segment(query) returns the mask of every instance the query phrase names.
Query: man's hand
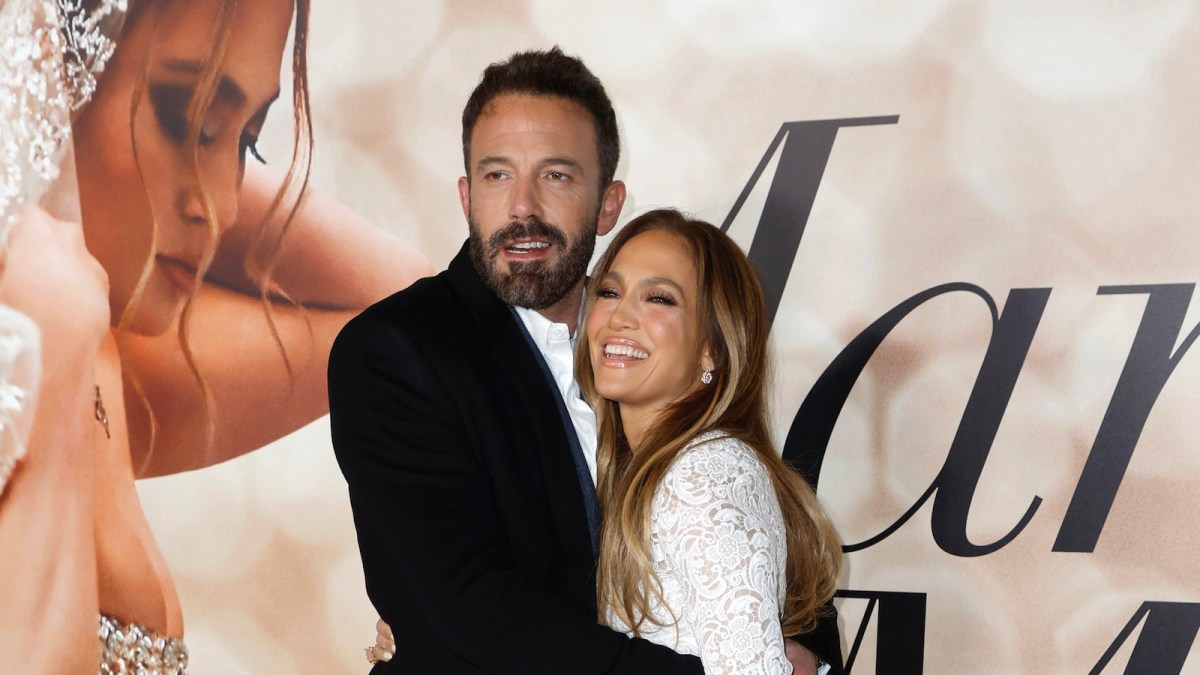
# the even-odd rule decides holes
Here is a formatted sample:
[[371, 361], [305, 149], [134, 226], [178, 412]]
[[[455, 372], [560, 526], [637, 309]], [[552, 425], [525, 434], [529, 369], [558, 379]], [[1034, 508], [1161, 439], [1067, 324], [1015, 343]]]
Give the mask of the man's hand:
[[785, 639], [785, 652], [786, 656], [793, 667], [793, 675], [817, 675], [818, 662], [816, 656], [808, 649], [796, 642], [790, 639]]

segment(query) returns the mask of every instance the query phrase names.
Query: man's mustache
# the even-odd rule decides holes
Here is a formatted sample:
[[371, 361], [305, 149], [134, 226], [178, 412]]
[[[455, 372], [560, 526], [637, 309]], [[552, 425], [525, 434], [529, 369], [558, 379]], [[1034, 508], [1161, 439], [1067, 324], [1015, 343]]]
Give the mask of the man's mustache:
[[492, 234], [488, 239], [488, 246], [490, 253], [494, 253], [506, 247], [515, 241], [520, 239], [533, 238], [544, 239], [562, 248], [566, 247], [567, 242], [565, 234], [557, 227], [547, 223], [535, 216], [531, 216], [523, 220], [514, 221]]

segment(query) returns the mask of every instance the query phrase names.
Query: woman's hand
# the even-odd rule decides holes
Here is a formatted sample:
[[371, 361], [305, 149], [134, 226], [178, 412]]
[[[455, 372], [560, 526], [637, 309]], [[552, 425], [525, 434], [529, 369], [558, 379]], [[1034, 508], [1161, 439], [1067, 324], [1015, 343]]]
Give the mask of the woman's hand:
[[394, 637], [389, 625], [381, 618], [376, 623], [377, 633], [375, 644], [365, 649], [368, 662], [373, 664], [379, 661], [389, 662], [393, 657], [395, 652], [395, 646]]
[[785, 653], [789, 661], [793, 667], [793, 675], [818, 675], [819, 671], [819, 667], [818, 660], [813, 652], [791, 639], [785, 639]]

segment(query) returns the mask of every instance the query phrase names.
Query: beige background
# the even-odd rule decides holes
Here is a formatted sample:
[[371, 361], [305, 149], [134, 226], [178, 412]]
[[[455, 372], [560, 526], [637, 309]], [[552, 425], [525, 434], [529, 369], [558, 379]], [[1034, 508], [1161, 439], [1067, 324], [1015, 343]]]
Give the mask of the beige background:
[[[415, 245], [443, 268], [466, 235], [453, 184], [461, 172], [458, 115], [483, 66], [516, 50], [557, 44], [582, 57], [606, 84], [618, 111], [624, 142], [620, 174], [631, 190], [623, 221], [653, 206], [675, 205], [719, 223], [784, 121], [899, 114], [900, 124], [840, 132], [775, 326], [779, 442], [813, 381], [857, 331], [899, 302], [940, 282], [965, 281], [981, 285], [1001, 304], [1012, 287], [1054, 288], [977, 493], [967, 530], [975, 542], [987, 543], [1010, 530], [1035, 494], [1045, 500], [1029, 527], [1006, 548], [985, 558], [955, 558], [936, 548], [929, 531], [929, 506], [885, 542], [849, 556], [842, 588], [927, 592], [927, 673], [1087, 673], [1143, 600], [1200, 601], [1196, 564], [1200, 476], [1200, 354], [1183, 358], [1155, 406], [1094, 554], [1052, 553], [1051, 547], [1144, 307], [1144, 296], [1096, 296], [1099, 285], [1194, 282], [1200, 277], [1200, 117], [1200, 19], [1192, 0], [992, 2], [828, 0], [801, 2], [666, 1], [665, 2], [315, 2], [311, 54], [317, 145], [315, 185]], [[141, 483], [146, 508], [178, 581], [197, 673], [363, 672], [362, 647], [372, 642], [374, 615], [365, 596], [345, 490], [321, 421], [257, 453], [204, 472]], [[960, 294], [925, 305], [893, 333], [860, 380], [835, 430], [819, 491], [848, 542], [865, 540], [890, 523], [925, 489], [944, 459], [990, 335], [986, 311], [978, 300]], [[765, 190], [751, 197], [732, 231], [748, 246]], [[268, 158], [286, 162], [285, 117], [277, 115], [264, 146]], [[842, 635], [853, 635], [865, 603], [844, 602]], [[1184, 331], [1200, 322], [1200, 302], [1192, 301]], [[1136, 632], [1108, 670], [1122, 671]], [[873, 671], [869, 644], [855, 671]], [[1200, 673], [1198, 646], [1184, 670]]]

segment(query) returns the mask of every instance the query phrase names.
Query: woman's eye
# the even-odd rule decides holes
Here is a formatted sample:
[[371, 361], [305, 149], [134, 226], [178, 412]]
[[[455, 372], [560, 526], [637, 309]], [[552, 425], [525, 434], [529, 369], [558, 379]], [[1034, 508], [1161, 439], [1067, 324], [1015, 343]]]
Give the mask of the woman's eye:
[[250, 134], [243, 134], [241, 140], [243, 162], [246, 151], [259, 162], [265, 165], [267, 162], [260, 153], [256, 146], [258, 138]]
[[602, 287], [597, 290], [596, 295], [599, 298], [614, 298], [618, 297], [617, 292], [611, 288]]
[[649, 302], [671, 306], [677, 305], [677, 302], [674, 297], [666, 294], [656, 293], [648, 295], [646, 299]]
[[187, 138], [188, 127], [187, 112], [192, 94], [192, 89], [185, 87], [160, 85], [150, 87], [149, 91], [151, 104], [157, 121], [164, 135], [176, 143], [184, 143]]
[[[150, 87], [150, 98], [156, 119], [165, 136], [177, 144], [183, 144], [187, 141], [189, 124], [187, 115], [194, 91], [189, 87], [172, 85], [158, 85]], [[196, 139], [197, 144], [202, 147], [210, 146], [217, 141], [220, 134], [219, 122], [209, 119], [202, 124]]]

